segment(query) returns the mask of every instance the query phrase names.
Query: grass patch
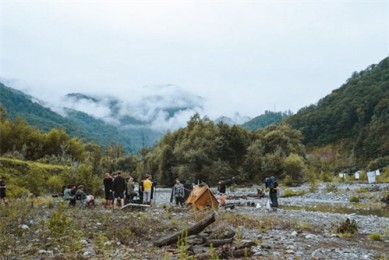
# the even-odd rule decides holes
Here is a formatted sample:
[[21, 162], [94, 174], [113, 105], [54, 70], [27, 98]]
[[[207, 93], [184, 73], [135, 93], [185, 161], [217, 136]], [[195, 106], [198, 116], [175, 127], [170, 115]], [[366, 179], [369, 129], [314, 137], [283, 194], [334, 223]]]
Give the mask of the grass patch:
[[301, 196], [307, 193], [306, 192], [305, 190], [296, 190], [296, 191], [289, 189], [287, 189], [283, 191], [283, 193], [282, 197], [286, 197]]
[[380, 234], [376, 233], [371, 233], [373, 234], [370, 234], [368, 238], [370, 239], [368, 240], [375, 241], [381, 241], [383, 240]]
[[359, 203], [360, 202], [360, 198], [357, 196], [351, 196], [350, 198], [349, 196], [349, 201], [353, 203]]

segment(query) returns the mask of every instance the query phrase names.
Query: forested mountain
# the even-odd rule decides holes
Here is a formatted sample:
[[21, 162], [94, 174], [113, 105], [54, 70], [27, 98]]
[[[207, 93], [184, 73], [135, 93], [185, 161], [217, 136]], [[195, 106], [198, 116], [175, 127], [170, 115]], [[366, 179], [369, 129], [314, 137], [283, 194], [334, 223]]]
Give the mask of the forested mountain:
[[256, 117], [245, 123], [241, 125], [245, 129], [253, 131], [259, 129], [264, 128], [270, 125], [279, 123], [280, 122], [293, 114], [290, 111], [286, 112], [279, 112], [265, 111], [265, 113]]
[[291, 126], [302, 131], [304, 138], [304, 143], [309, 147], [318, 147], [330, 144], [340, 143], [350, 151], [350, 154], [357, 163], [361, 160], [365, 161], [389, 156], [389, 58], [386, 58], [378, 64], [369, 66], [367, 69], [360, 72], [354, 72], [344, 85], [334, 91], [329, 95], [321, 99], [317, 104], [302, 108], [299, 112], [286, 120]]
[[59, 129], [63, 129], [71, 136], [78, 137], [88, 141], [93, 141], [104, 146], [114, 144], [122, 144], [126, 151], [136, 151], [143, 146], [152, 145], [155, 141], [159, 139], [162, 134], [146, 129], [120, 129], [101, 120], [82, 112], [70, 109], [66, 109], [67, 117], [62, 116], [34, 101], [33, 97], [27, 95], [20, 91], [8, 87], [0, 82], [0, 104], [6, 111], [8, 118], [22, 117], [30, 124], [43, 131], [48, 131], [54, 128]]

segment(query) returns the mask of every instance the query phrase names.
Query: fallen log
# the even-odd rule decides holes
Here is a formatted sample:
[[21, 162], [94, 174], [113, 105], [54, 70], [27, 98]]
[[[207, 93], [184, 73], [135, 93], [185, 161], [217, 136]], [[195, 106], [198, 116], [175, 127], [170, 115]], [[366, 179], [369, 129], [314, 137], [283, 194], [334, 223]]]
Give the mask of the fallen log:
[[256, 245], [257, 244], [253, 241], [246, 241], [248, 242], [244, 242], [239, 244], [234, 247], [234, 250], [238, 250], [246, 248], [251, 248], [251, 247]]
[[150, 205], [141, 204], [129, 203], [125, 205], [120, 208], [120, 210], [132, 208], [132, 209], [136, 208], [137, 209], [143, 209], [150, 208]]
[[215, 220], [215, 213], [214, 213], [203, 219], [187, 229], [188, 230], [182, 230], [175, 233], [167, 237], [166, 237], [154, 242], [153, 245], [156, 246], [160, 247], [168, 245], [175, 243], [179, 240], [180, 236], [182, 237], [185, 233], [188, 236], [197, 234], [204, 230], [208, 225], [212, 224]]
[[205, 246], [210, 246], [212, 244], [213, 247], [217, 247], [222, 246], [226, 244], [232, 244], [233, 240], [233, 238], [228, 238], [226, 239], [211, 239], [207, 241], [207, 242], [202, 245]]
[[232, 256], [235, 258], [246, 258], [252, 255], [251, 248], [245, 248], [243, 249], [235, 250], [232, 252]]

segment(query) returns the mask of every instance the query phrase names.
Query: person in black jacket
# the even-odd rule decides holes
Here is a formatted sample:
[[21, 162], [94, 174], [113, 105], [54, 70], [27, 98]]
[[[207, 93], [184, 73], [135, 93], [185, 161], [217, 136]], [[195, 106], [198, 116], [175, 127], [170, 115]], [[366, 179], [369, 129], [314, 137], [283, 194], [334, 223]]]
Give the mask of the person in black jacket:
[[105, 201], [104, 208], [110, 208], [112, 207], [113, 197], [112, 191], [113, 189], [113, 179], [109, 172], [105, 173], [105, 176], [103, 181], [105, 194]]
[[7, 204], [8, 206], [8, 202], [6, 194], [6, 186], [5, 179], [2, 175], [0, 178], [0, 198], [6, 206]]
[[220, 194], [221, 205], [224, 206], [226, 202], [225, 201], [225, 196], [227, 185], [231, 185], [235, 181], [235, 177], [234, 177], [230, 180], [224, 180], [224, 177], [220, 177], [218, 184], [218, 190]]
[[126, 188], [127, 188], [125, 180], [122, 176], [122, 172], [120, 171], [119, 171], [113, 182], [113, 188], [112, 186], [114, 196], [114, 200], [113, 207], [114, 209], [118, 198], [119, 200], [120, 198], [120, 205], [123, 206], [124, 206], [124, 200]]

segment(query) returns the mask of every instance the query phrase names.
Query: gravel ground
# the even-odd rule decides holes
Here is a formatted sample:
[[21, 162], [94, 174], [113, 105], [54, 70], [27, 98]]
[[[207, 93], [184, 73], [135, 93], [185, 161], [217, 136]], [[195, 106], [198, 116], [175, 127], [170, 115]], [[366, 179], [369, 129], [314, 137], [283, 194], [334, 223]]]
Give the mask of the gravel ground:
[[[370, 214], [366, 214], [372, 205], [379, 205], [380, 194], [389, 190], [389, 183], [383, 184], [337, 184], [335, 192], [328, 192], [327, 184], [320, 184], [317, 191], [298, 196], [283, 198], [281, 193], [279, 200], [281, 207], [275, 212], [270, 212], [265, 209], [267, 198], [256, 199], [252, 198], [226, 201], [240, 204], [230, 211], [235, 212], [238, 216], [242, 214], [260, 218], [271, 215], [280, 220], [292, 223], [302, 223], [310, 228], [311, 232], [297, 228], [292, 225], [287, 228], [271, 228], [265, 231], [253, 230], [246, 230], [242, 227], [243, 240], [261, 240], [262, 244], [253, 248], [254, 258], [272, 257], [276, 259], [369, 259], [389, 259], [389, 214], [388, 209], [380, 211], [381, 217], [375, 215], [373, 210]], [[358, 235], [350, 237], [340, 237], [334, 231], [334, 227], [348, 219], [356, 221], [358, 228]], [[336, 213], [290, 209], [294, 206], [308, 206], [313, 208], [318, 205], [325, 205], [336, 208], [340, 207], [349, 208], [351, 213]], [[168, 204], [170, 199], [170, 189], [159, 188], [156, 192], [156, 204]], [[256, 187], [242, 189], [238, 189], [234, 192], [226, 193], [233, 196], [256, 193]], [[381, 234], [383, 241], [371, 241], [368, 236], [373, 233]], [[357, 195], [362, 198], [357, 208], [354, 203], [350, 203], [349, 198]], [[310, 190], [308, 185], [287, 189], [298, 190]], [[363, 215], [358, 212], [361, 208], [366, 211]], [[247, 206], [247, 202], [251, 202], [255, 207]], [[283, 204], [289, 207], [282, 209]]]

